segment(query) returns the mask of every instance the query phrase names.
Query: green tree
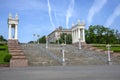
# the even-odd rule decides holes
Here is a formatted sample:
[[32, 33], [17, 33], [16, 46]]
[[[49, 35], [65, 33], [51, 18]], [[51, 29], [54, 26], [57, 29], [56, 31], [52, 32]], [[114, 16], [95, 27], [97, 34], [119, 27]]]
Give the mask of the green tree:
[[107, 28], [101, 25], [97, 25], [93, 26], [92, 25], [87, 29], [89, 30], [85, 30], [85, 34], [86, 42], [89, 43], [96, 43], [103, 44], [107, 43], [105, 44], [110, 43], [114, 43], [112, 44], [117, 43], [118, 43], [116, 35], [116, 31], [113, 29]]
[[39, 43], [46, 43], [46, 36], [42, 36], [39, 40]]
[[[65, 40], [66, 40], [66, 44], [72, 44], [72, 36], [73, 35], [64, 33], [62, 34], [61, 34], [59, 39], [59, 43], [65, 43]], [[58, 42], [57, 40], [56, 43]], [[66, 38], [66, 39], [65, 39], [65, 38]]]
[[0, 41], [7, 41], [1, 34], [0, 36]]

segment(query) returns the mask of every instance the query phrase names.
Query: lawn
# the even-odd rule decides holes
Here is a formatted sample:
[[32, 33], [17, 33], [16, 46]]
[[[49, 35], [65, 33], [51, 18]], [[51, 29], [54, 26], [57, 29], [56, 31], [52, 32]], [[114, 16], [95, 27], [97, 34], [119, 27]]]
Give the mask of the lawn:
[[8, 56], [9, 54], [9, 53], [8, 49], [7, 44], [3, 43], [0, 43], [0, 64], [8, 64], [10, 62], [7, 62], [4, 60], [7, 54]]
[[[111, 44], [110, 50], [116, 52], [120, 52], [120, 45], [115, 44]], [[92, 46], [105, 50], [107, 50], [106, 45], [107, 44], [92, 44]]]

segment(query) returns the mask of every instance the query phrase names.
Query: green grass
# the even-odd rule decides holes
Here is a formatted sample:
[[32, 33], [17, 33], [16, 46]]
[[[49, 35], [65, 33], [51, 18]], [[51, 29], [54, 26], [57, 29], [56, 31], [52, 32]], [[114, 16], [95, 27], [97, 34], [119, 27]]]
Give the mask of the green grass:
[[[120, 52], [120, 45], [115, 44], [111, 44], [110, 50], [116, 52]], [[92, 46], [105, 50], [107, 50], [106, 45], [107, 44], [93, 44]]]
[[10, 62], [5, 62], [4, 59], [7, 54], [9, 54], [9, 53], [8, 49], [7, 44], [1, 44], [0, 47], [0, 64], [8, 64]]

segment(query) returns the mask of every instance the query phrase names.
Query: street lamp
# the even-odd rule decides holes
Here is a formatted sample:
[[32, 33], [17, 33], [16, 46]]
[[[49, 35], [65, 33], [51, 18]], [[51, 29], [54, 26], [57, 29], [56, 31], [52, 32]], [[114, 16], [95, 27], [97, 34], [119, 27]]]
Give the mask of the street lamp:
[[57, 38], [57, 42], [59, 46], [59, 38]]
[[62, 50], [62, 60], [64, 66], [65, 63], [65, 55], [64, 48], [65, 44], [63, 44], [65, 43], [61, 44]]
[[79, 37], [79, 49], [81, 49], [81, 39]]
[[108, 52], [107, 50], [108, 58], [108, 62], [111, 62], [110, 51], [110, 47], [112, 46], [108, 44], [106, 45]]
[[33, 43], [35, 43], [35, 38], [36, 34], [33, 34]]
[[38, 45], [39, 43], [39, 39], [40, 35], [39, 34], [37, 35], [38, 39]]
[[64, 36], [65, 38], [65, 46], [66, 44], [66, 35]]
[[48, 36], [46, 36], [46, 48], [48, 48]]

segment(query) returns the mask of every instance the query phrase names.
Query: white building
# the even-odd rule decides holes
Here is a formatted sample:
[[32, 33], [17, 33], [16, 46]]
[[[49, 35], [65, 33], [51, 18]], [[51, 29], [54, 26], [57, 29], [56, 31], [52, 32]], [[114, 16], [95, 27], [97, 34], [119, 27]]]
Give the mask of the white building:
[[80, 20], [78, 20], [78, 22], [75, 26], [73, 23], [72, 28], [72, 43], [74, 44], [79, 42], [80, 40], [81, 43], [85, 43], [85, 23], [84, 22], [80, 22]]
[[8, 32], [8, 39], [11, 40], [11, 39], [14, 40], [18, 40], [18, 23], [19, 21], [17, 13], [15, 17], [16, 18], [12, 18], [12, 14], [9, 14], [8, 23], [8, 27], [9, 31]]
[[68, 34], [72, 34], [72, 33], [71, 29], [65, 29], [61, 27], [58, 28], [52, 32], [48, 35], [48, 41], [51, 42], [57, 42], [55, 41], [59, 39], [61, 34], [65, 33]]
[[48, 41], [50, 42], [54, 42], [60, 38], [60, 34], [64, 33], [68, 34], [72, 34], [72, 44], [78, 44], [76, 43], [81, 42], [83, 44], [87, 43], [85, 41], [85, 23], [82, 21], [81, 23], [80, 20], [78, 20], [77, 24], [73, 25], [75, 24], [72, 25], [71, 29], [64, 29], [61, 27], [58, 28], [48, 35]]

